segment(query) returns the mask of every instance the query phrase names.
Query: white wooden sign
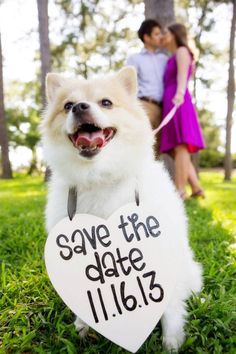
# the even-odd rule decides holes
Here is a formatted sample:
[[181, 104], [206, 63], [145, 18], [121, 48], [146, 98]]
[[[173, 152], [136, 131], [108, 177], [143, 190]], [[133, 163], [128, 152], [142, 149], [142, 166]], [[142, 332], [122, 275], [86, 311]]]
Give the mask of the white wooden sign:
[[48, 237], [45, 248], [45, 259], [47, 271], [51, 281], [56, 290], [67, 306], [86, 323], [98, 332], [118, 345], [132, 352], [136, 352], [153, 330], [163, 313], [171, 296], [174, 296], [173, 290], [178, 280], [180, 254], [176, 254], [177, 232], [167, 214], [162, 210], [155, 211], [142, 205], [128, 204], [118, 210], [107, 220], [89, 214], [76, 214], [72, 221], [67, 217], [62, 220], [53, 228]]

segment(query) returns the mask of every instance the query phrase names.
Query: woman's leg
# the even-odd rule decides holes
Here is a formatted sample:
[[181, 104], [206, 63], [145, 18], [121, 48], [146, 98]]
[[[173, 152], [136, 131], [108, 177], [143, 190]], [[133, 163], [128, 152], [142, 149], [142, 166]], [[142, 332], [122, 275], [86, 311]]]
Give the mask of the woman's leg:
[[189, 176], [190, 164], [190, 156], [188, 151], [186, 145], [182, 144], [175, 147], [174, 152], [175, 158], [174, 156], [175, 164], [175, 181], [176, 189], [181, 193], [179, 194], [184, 194], [186, 185], [187, 185], [188, 180]]
[[202, 188], [199, 181], [196, 171], [190, 159], [190, 163], [189, 174], [188, 181], [191, 187], [192, 191], [193, 194], [199, 191], [200, 190], [202, 190]]

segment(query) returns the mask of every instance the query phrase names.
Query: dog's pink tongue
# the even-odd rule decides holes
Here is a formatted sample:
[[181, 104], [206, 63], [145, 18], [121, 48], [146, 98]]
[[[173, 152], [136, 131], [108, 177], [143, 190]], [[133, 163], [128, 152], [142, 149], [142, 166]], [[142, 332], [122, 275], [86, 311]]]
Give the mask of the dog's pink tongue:
[[79, 133], [77, 137], [75, 142], [76, 146], [80, 146], [92, 148], [95, 147], [99, 147], [99, 148], [103, 146], [105, 142], [105, 139], [102, 130], [95, 132], [92, 133], [84, 132]]

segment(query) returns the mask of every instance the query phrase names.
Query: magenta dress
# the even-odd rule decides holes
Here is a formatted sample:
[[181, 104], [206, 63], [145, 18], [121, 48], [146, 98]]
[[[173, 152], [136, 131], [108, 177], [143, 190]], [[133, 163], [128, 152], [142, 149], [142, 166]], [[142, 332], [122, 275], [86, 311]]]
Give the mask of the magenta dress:
[[[186, 144], [189, 152], [193, 153], [205, 147], [204, 141], [199, 122], [197, 112], [193, 103], [188, 87], [184, 96], [184, 102], [177, 110], [171, 121], [161, 129], [161, 140], [160, 149], [162, 153], [167, 152], [171, 150], [180, 144]], [[174, 105], [172, 101], [177, 89], [177, 69], [176, 54], [170, 57], [167, 63], [164, 76], [164, 85], [163, 108], [163, 118], [167, 115]], [[191, 76], [193, 68], [192, 62], [189, 67], [188, 76], [188, 82]]]

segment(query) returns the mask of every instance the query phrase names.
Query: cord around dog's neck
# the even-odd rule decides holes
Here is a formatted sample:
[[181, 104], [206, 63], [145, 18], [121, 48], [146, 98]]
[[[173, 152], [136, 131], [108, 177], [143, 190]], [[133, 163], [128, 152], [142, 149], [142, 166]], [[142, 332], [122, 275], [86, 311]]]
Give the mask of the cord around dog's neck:
[[67, 211], [69, 219], [72, 220], [75, 214], [76, 214], [77, 200], [77, 190], [76, 186], [74, 186], [69, 188], [68, 196], [67, 207]]
[[[69, 188], [67, 206], [67, 212], [70, 220], [71, 222], [76, 213], [77, 203], [77, 190], [76, 186], [74, 186]], [[135, 201], [137, 206], [139, 206], [140, 201], [138, 187], [136, 187], [135, 190]]]

